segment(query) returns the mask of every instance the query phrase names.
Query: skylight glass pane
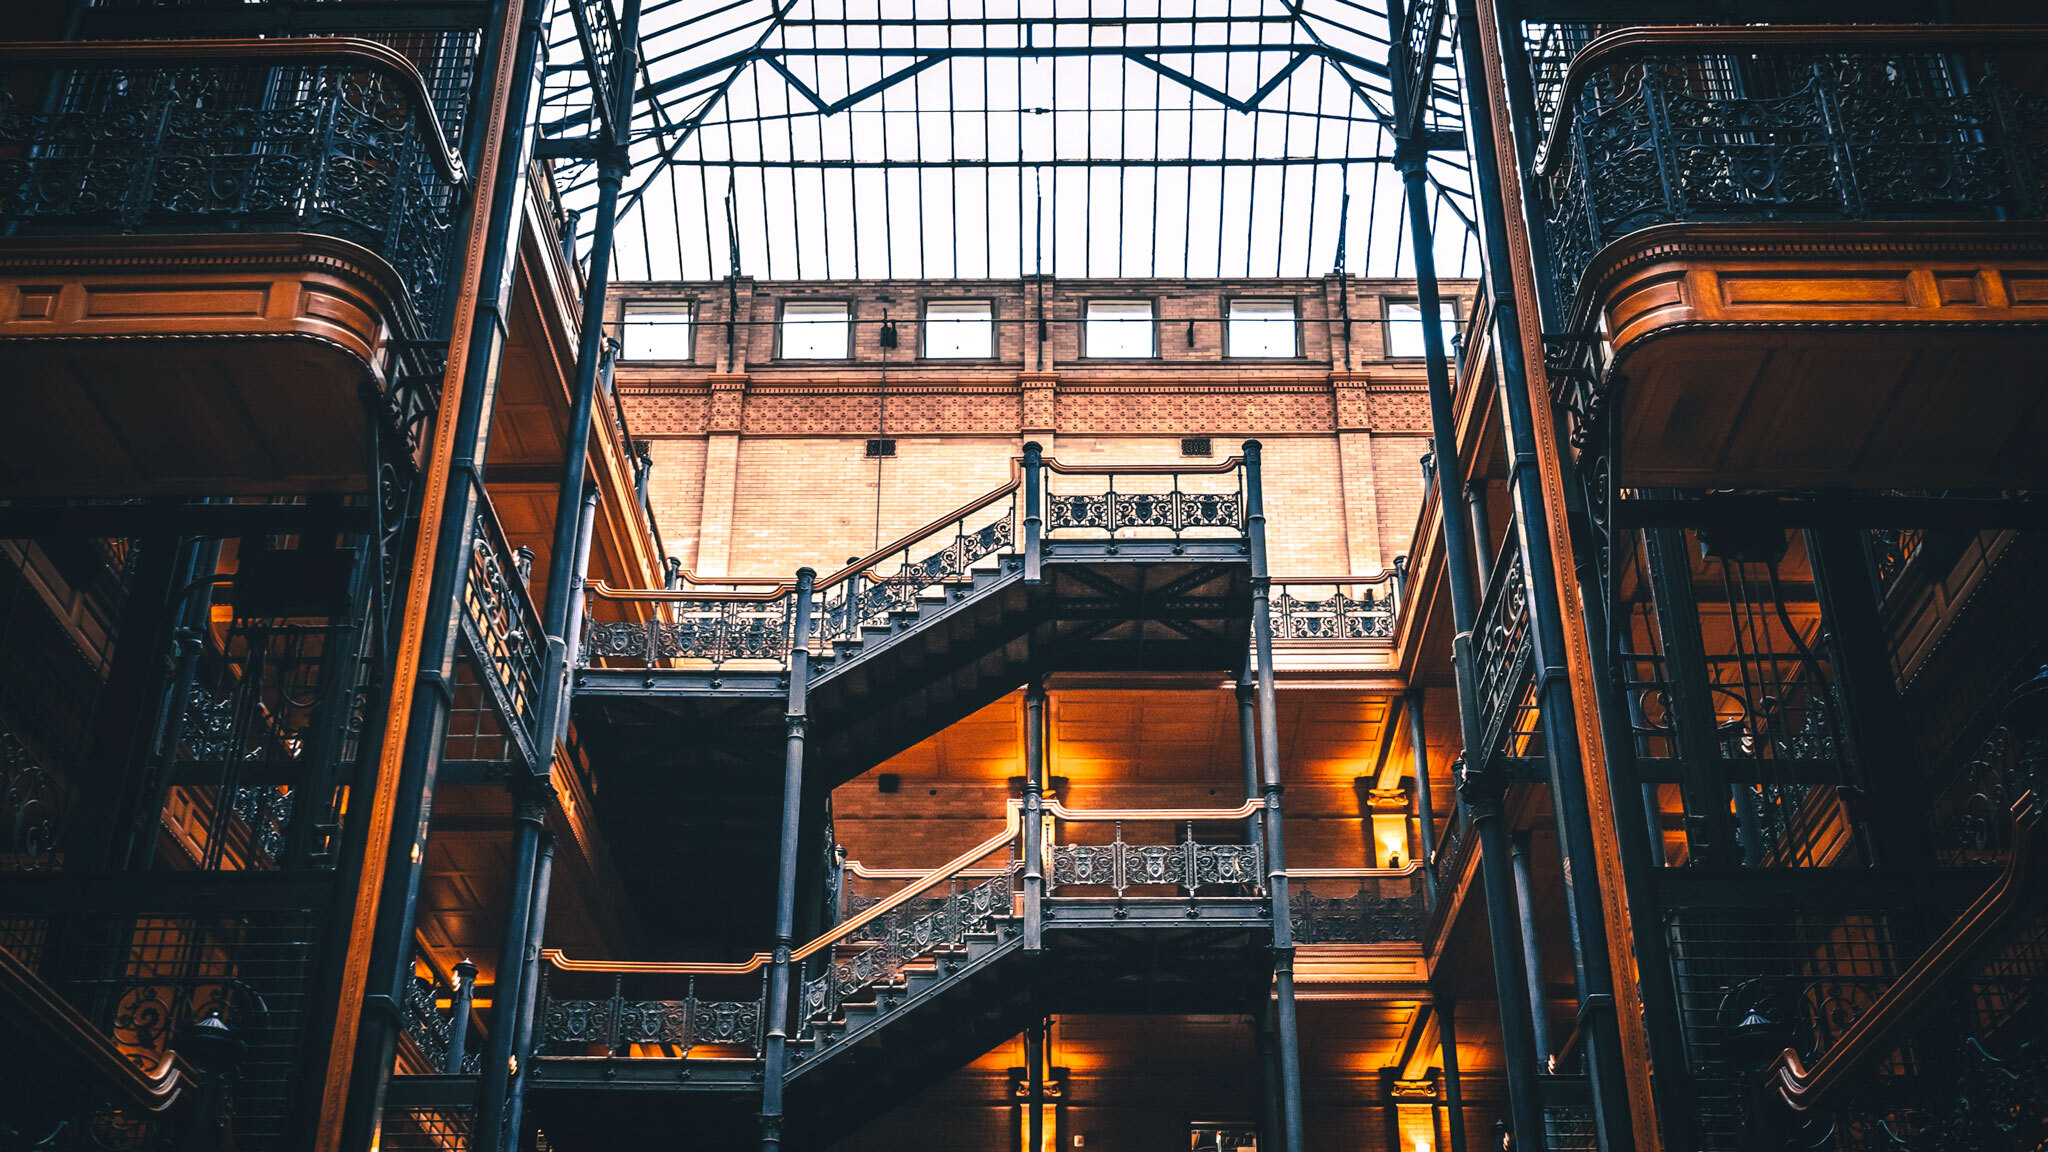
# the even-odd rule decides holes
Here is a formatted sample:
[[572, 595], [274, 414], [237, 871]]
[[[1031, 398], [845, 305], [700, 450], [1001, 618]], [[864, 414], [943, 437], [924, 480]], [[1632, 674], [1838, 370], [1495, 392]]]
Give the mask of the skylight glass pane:
[[781, 357], [788, 359], [844, 359], [850, 356], [850, 329], [848, 305], [843, 302], [792, 302], [784, 303], [781, 339]]
[[1229, 306], [1227, 354], [1233, 357], [1293, 357], [1298, 355], [1295, 304], [1291, 301], [1267, 301], [1233, 300]]
[[1152, 303], [1148, 301], [1092, 301], [1088, 303], [1084, 355], [1093, 358], [1149, 358], [1155, 355]]
[[933, 301], [926, 305], [924, 328], [924, 356], [934, 358], [992, 358], [994, 354], [994, 332], [992, 304], [987, 301]]
[[[1386, 316], [1387, 335], [1386, 350], [1388, 358], [1421, 358], [1425, 356], [1424, 337], [1421, 309], [1416, 302], [1388, 302]], [[1440, 302], [1440, 314], [1447, 356], [1458, 330], [1455, 308], [1449, 302]]]
[[628, 303], [624, 307], [621, 335], [621, 356], [628, 360], [689, 360], [693, 358], [692, 326], [692, 306], [686, 303], [662, 302], [658, 303]]

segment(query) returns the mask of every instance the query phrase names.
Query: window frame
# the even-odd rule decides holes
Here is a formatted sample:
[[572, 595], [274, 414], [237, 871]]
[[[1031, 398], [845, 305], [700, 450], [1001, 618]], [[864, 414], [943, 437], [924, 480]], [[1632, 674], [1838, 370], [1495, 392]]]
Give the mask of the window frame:
[[[1223, 301], [1223, 358], [1227, 360], [1242, 360], [1256, 362], [1269, 362], [1305, 359], [1305, 325], [1301, 300], [1297, 297], [1273, 296], [1226, 296]], [[1287, 304], [1292, 312], [1292, 351], [1286, 355], [1240, 354], [1232, 348], [1231, 329], [1233, 320], [1231, 309], [1239, 302], [1253, 304]]]
[[[993, 297], [978, 296], [974, 297], [927, 297], [920, 302], [917, 359], [949, 363], [989, 363], [1001, 360], [1001, 350], [997, 302]], [[931, 355], [928, 336], [931, 329], [930, 310], [933, 305], [961, 305], [965, 304], [984, 304], [988, 310], [989, 340], [990, 349], [988, 355]]]
[[[785, 297], [778, 301], [775, 337], [775, 360], [807, 363], [828, 363], [851, 362], [854, 358], [856, 340], [855, 327], [855, 301], [842, 297]], [[789, 354], [786, 347], [789, 310], [792, 305], [805, 306], [836, 305], [843, 309], [845, 332], [844, 351], [838, 355], [817, 356]]]
[[[1421, 326], [1427, 322], [1421, 313], [1419, 297], [1387, 296], [1381, 298], [1382, 348], [1384, 360], [1411, 362], [1427, 359], [1426, 342], [1423, 349], [1412, 355], [1397, 355], [1394, 351], [1393, 326], [1396, 322], [1391, 312], [1397, 305], [1413, 306], [1417, 312], [1418, 334], [1427, 330]], [[1458, 300], [1454, 297], [1441, 297], [1439, 301], [1439, 324], [1444, 322], [1443, 312], [1448, 312], [1449, 331], [1445, 341], [1447, 361], [1454, 357], [1453, 340], [1462, 329], [1463, 319]]]
[[[619, 345], [618, 357], [620, 361], [638, 364], [669, 364], [694, 363], [698, 360], [695, 354], [699, 326], [697, 314], [699, 310], [698, 301], [692, 298], [644, 297], [623, 299], [618, 325]], [[673, 311], [679, 308], [687, 313], [686, 355], [681, 357], [636, 357], [628, 354], [627, 331], [632, 325], [631, 316], [636, 309]]]
[[[1077, 342], [1078, 359], [1131, 363], [1161, 360], [1160, 317], [1159, 299], [1154, 297], [1117, 296], [1113, 297], [1091, 297], [1083, 300], [1080, 338]], [[1143, 355], [1107, 355], [1094, 353], [1090, 348], [1089, 330], [1094, 321], [1090, 313], [1095, 304], [1145, 304], [1150, 313], [1149, 352]], [[1133, 321], [1104, 320], [1104, 323], [1129, 323]]]

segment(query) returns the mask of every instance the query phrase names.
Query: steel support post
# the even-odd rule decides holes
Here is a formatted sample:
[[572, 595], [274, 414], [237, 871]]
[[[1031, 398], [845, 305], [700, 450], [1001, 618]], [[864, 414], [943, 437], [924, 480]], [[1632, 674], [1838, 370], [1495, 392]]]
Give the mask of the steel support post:
[[1521, 937], [1523, 966], [1529, 994], [1534, 1043], [1539, 1060], [1546, 1064], [1556, 1051], [1552, 1044], [1535, 913], [1529, 832], [1515, 831], [1509, 837], [1516, 906]]
[[1283, 1151], [1283, 1135], [1279, 1129], [1277, 1047], [1274, 1035], [1274, 1014], [1269, 1000], [1260, 1005], [1252, 1021], [1255, 1055], [1258, 1061], [1260, 1114], [1258, 1145], [1260, 1149], [1272, 1148], [1274, 1152]]
[[442, 1072], [448, 1075], [461, 1075], [467, 1057], [477, 966], [466, 958], [454, 965], [451, 993], [450, 1041]]
[[1037, 584], [1042, 580], [1043, 482], [1042, 446], [1037, 441], [1028, 441], [1023, 446], [1023, 510], [1022, 520], [1024, 547], [1024, 580], [1026, 584]]
[[631, 166], [624, 126], [630, 123], [637, 62], [640, 0], [627, 0], [616, 46], [614, 86], [618, 105], [608, 122], [621, 126], [613, 138], [601, 142], [597, 166], [597, 199], [588, 267], [585, 272], [576, 370], [545, 590], [543, 628], [551, 660], [548, 715], [552, 722], [543, 725], [544, 757], [552, 757], [552, 743], [566, 728], [569, 688], [568, 664], [575, 658], [570, 644], [572, 585], [577, 575], [578, 540], [588, 467], [588, 451], [595, 399], [607, 357], [604, 322], [618, 202], [624, 178]]
[[[1242, 771], [1246, 800], [1252, 800], [1261, 797], [1261, 777], [1258, 760], [1258, 736], [1255, 674], [1248, 658], [1235, 687], [1238, 714]], [[1263, 812], [1247, 818], [1247, 842], [1258, 850], [1259, 857], [1263, 858]]]
[[1478, 585], [1483, 588], [1489, 582], [1492, 556], [1492, 544], [1486, 499], [1486, 485], [1484, 480], [1475, 479], [1462, 486], [1473, 543], [1473, 557]]
[[1040, 1017], [1034, 1020], [1025, 1035], [1027, 1070], [1027, 1115], [1025, 1120], [1027, 1152], [1042, 1152], [1045, 1140], [1043, 1120], [1045, 1043], [1046, 1029], [1044, 1018]]
[[481, 1060], [473, 1144], [474, 1152], [500, 1152], [517, 1147], [517, 1134], [510, 1124], [510, 1099], [523, 1073], [516, 1046], [518, 1014], [527, 975], [526, 953], [537, 941], [533, 915], [548, 796], [537, 782], [527, 781], [515, 791], [514, 839], [506, 905], [506, 921], [493, 988], [491, 1025]]
[[1025, 766], [1021, 818], [1023, 873], [1023, 946], [1028, 952], [1042, 949], [1044, 880], [1043, 873], [1043, 805], [1045, 718], [1046, 693], [1042, 679], [1034, 678], [1027, 687], [1025, 701]]
[[522, 977], [514, 1025], [511, 1088], [506, 1111], [508, 1133], [507, 1152], [517, 1152], [521, 1146], [523, 1107], [530, 1074], [544, 935], [556, 848], [553, 834], [544, 834], [536, 868], [528, 917], [529, 937], [521, 959]]
[[[1483, 775], [1486, 757], [1476, 692], [1472, 634], [1481, 602], [1465, 505], [1457, 496], [1457, 478], [1462, 475], [1448, 361], [1439, 324], [1423, 324], [1426, 375], [1431, 404], [1436, 483], [1453, 620], [1453, 661], [1457, 684], [1460, 737], [1468, 763], [1478, 763], [1478, 770], [1459, 774], [1459, 800], [1480, 843], [1480, 866], [1502, 1029], [1504, 1071], [1509, 1095], [1511, 1124], [1520, 1150], [1544, 1148], [1536, 1064], [1526, 985], [1521, 976], [1519, 926], [1513, 910], [1512, 877], [1501, 821], [1501, 781]], [[1440, 313], [1440, 298], [1425, 196], [1423, 155], [1411, 148], [1401, 159], [1417, 275], [1418, 303], [1426, 318]]]
[[764, 1043], [763, 1092], [759, 1117], [762, 1152], [774, 1152], [781, 1147], [790, 1009], [791, 972], [803, 788], [803, 764], [807, 717], [808, 653], [815, 571], [807, 566], [798, 570], [791, 621], [789, 676], [787, 695], [785, 765], [777, 878], [775, 938], [767, 997], [767, 1031]]
[[[454, 420], [453, 450], [425, 602], [406, 606], [422, 615], [420, 656], [416, 667], [395, 669], [395, 676], [415, 676], [375, 917], [363, 1005], [341, 1124], [341, 1147], [353, 1152], [379, 1147], [383, 1101], [399, 1030], [403, 980], [408, 979], [421, 868], [452, 697], [459, 613], [483, 486], [483, 473], [499, 367], [510, 329], [511, 300], [537, 114], [538, 76], [546, 13], [544, 0], [504, 0], [519, 7], [520, 18], [507, 73], [484, 91], [504, 91], [508, 110], [483, 234], [482, 259], [458, 410], [438, 417]], [[345, 899], [354, 899], [349, 885], [341, 884]]]
[[[1457, 20], [1462, 76], [1467, 77], [1466, 126], [1485, 263], [1485, 284], [1493, 308], [1498, 391], [1509, 460], [1508, 486], [1521, 553], [1553, 814], [1558, 836], [1582, 1041], [1586, 1054], [1598, 1140], [1606, 1152], [1634, 1148], [1635, 1139], [1614, 999], [1613, 978], [1579, 738], [1579, 719], [1567, 670], [1563, 622], [1529, 386], [1523, 351], [1522, 319], [1516, 296], [1494, 117], [1484, 86], [1493, 81], [1483, 45], [1477, 0], [1457, 0]], [[1506, 35], [1520, 35], [1519, 25], [1504, 29]]]
[[1257, 440], [1246, 440], [1243, 447], [1254, 648], [1256, 662], [1266, 866], [1274, 964], [1276, 1035], [1279, 1051], [1282, 1126], [1287, 1152], [1303, 1152], [1301, 1079], [1293, 970], [1294, 945], [1292, 940], [1288, 878], [1286, 873], [1281, 801], [1283, 787], [1280, 775], [1270, 607], [1270, 589], [1262, 489], [1262, 448]]
[[1422, 711], [1425, 702], [1424, 689], [1412, 687], [1406, 694], [1406, 710], [1411, 750], [1411, 777], [1414, 783], [1419, 835], [1420, 858], [1424, 867], [1425, 889], [1434, 902], [1435, 851], [1434, 807]]
[[1438, 998], [1436, 1005], [1442, 1064], [1444, 1108], [1447, 1119], [1448, 1152], [1466, 1152], [1466, 1130], [1456, 1027], [1456, 1000]]

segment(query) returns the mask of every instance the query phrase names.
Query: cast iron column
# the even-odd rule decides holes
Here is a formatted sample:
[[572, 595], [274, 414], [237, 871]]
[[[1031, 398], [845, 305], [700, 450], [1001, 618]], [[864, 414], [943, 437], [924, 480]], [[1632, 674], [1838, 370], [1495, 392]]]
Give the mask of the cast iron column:
[[[1480, 846], [1480, 865], [1502, 1029], [1504, 1070], [1517, 1149], [1532, 1150], [1544, 1147], [1535, 1055], [1526, 987], [1521, 977], [1519, 931], [1513, 905], [1513, 884], [1501, 816], [1502, 780], [1460, 769], [1456, 774], [1458, 797]], [[1440, 323], [1423, 323], [1426, 372], [1431, 403], [1435, 473], [1453, 621], [1453, 661], [1457, 684], [1460, 737], [1468, 759], [1485, 765], [1484, 738], [1476, 694], [1473, 635], [1480, 602], [1465, 503], [1459, 499], [1456, 486], [1461, 472], [1449, 370]], [[1424, 192], [1423, 155], [1410, 143], [1400, 156], [1417, 273], [1418, 304], [1426, 319], [1440, 315], [1440, 300]]]
[[[1563, 620], [1537, 441], [1508, 236], [1494, 119], [1483, 85], [1492, 81], [1481, 38], [1477, 0], [1457, 0], [1457, 20], [1462, 76], [1467, 79], [1466, 126], [1485, 263], [1485, 283], [1493, 307], [1498, 391], [1509, 460], [1508, 484], [1519, 542], [1554, 821], [1556, 825], [1582, 1035], [1600, 1145], [1607, 1152], [1633, 1148], [1635, 1142], [1615, 1009], [1613, 975], [1579, 738], [1580, 722], [1567, 669]], [[1503, 32], [1520, 36], [1519, 24]]]
[[1437, 1006], [1444, 1087], [1444, 1104], [1447, 1117], [1448, 1152], [1465, 1152], [1465, 1122], [1455, 1018], [1457, 1005], [1454, 999], [1438, 999]]
[[492, 994], [491, 1026], [482, 1057], [474, 1141], [475, 1152], [494, 1152], [517, 1147], [516, 1133], [511, 1129], [509, 1101], [524, 1072], [515, 1047], [519, 1009], [525, 985], [527, 952], [533, 940], [534, 899], [548, 798], [541, 782], [529, 780], [516, 786], [514, 847], [506, 904], [506, 920]]
[[767, 998], [767, 1032], [764, 1044], [764, 1080], [760, 1120], [762, 1152], [775, 1152], [781, 1146], [784, 1082], [786, 1075], [791, 973], [803, 784], [804, 741], [808, 722], [806, 695], [814, 570], [807, 567], [798, 570], [792, 621], [786, 720], [787, 729], [774, 946]]
[[[598, 198], [582, 304], [578, 355], [546, 583], [544, 629], [551, 660], [550, 697], [553, 717], [567, 711], [568, 681], [566, 666], [573, 656], [568, 647], [571, 591], [578, 548], [579, 514], [584, 498], [593, 407], [605, 356], [604, 322], [618, 201], [624, 176], [630, 169], [626, 125], [630, 124], [638, 48], [639, 0], [626, 0], [613, 79], [617, 103], [609, 122], [619, 126], [613, 138], [601, 141], [597, 169]], [[558, 722], [543, 728], [544, 757], [552, 756], [552, 743], [564, 726]]]
[[1029, 441], [1023, 445], [1023, 509], [1022, 522], [1024, 542], [1024, 581], [1028, 584], [1037, 584], [1042, 578], [1042, 544], [1043, 522], [1041, 512], [1043, 480], [1042, 447], [1037, 441]]
[[1303, 1152], [1300, 1069], [1294, 984], [1290, 905], [1284, 853], [1276, 705], [1274, 691], [1270, 597], [1262, 490], [1262, 450], [1258, 440], [1247, 440], [1243, 446], [1247, 508], [1246, 516], [1252, 601], [1252, 627], [1256, 657], [1269, 907], [1272, 926], [1276, 1028], [1279, 1051], [1282, 1123], [1287, 1152]]
[[[458, 410], [439, 412], [437, 420], [455, 420], [445, 499], [424, 603], [406, 607], [423, 615], [419, 661], [415, 667], [394, 669], [394, 676], [416, 677], [399, 765], [388, 850], [377, 902], [363, 1006], [342, 1122], [341, 1148], [356, 1152], [378, 1147], [384, 1097], [402, 1024], [403, 982], [409, 978], [418, 891], [438, 772], [452, 699], [460, 604], [470, 562], [478, 510], [484, 498], [483, 472], [502, 352], [509, 338], [511, 302], [537, 114], [537, 84], [546, 12], [543, 0], [504, 0], [519, 7], [520, 18], [505, 91], [509, 109], [484, 232], [478, 291]], [[484, 124], [483, 100], [478, 100], [473, 122]], [[474, 132], [480, 152], [484, 131]]]
[[477, 968], [473, 962], [465, 958], [454, 966], [451, 993], [451, 1028], [448, 1052], [442, 1071], [450, 1076], [462, 1074], [467, 1052]]
[[1517, 830], [1509, 836], [1515, 886], [1516, 904], [1522, 939], [1523, 965], [1530, 999], [1535, 1048], [1539, 1061], [1547, 1061], [1556, 1051], [1551, 1041], [1543, 979], [1540, 947], [1536, 929], [1529, 833]]
[[528, 917], [531, 928], [527, 948], [522, 957], [522, 979], [514, 1018], [513, 1065], [515, 1072], [511, 1082], [511, 1093], [507, 1107], [508, 1152], [519, 1150], [523, 1108], [534, 1044], [534, 1033], [542, 951], [542, 929], [545, 923], [556, 849], [553, 833], [543, 837], [532, 890], [532, 904]]
[[1028, 952], [1042, 949], [1043, 893], [1043, 844], [1044, 718], [1046, 695], [1042, 679], [1034, 678], [1026, 689], [1025, 768], [1020, 834], [1022, 838], [1023, 874], [1023, 946]]
[[[1249, 657], [1238, 678], [1235, 690], [1238, 712], [1242, 771], [1246, 800], [1252, 800], [1261, 797], [1261, 778], [1259, 769], [1256, 700], [1256, 684]], [[1262, 813], [1248, 817], [1247, 840], [1263, 859]]]
[[1406, 708], [1412, 755], [1411, 773], [1414, 782], [1419, 830], [1419, 843], [1424, 872], [1425, 889], [1434, 901], [1435, 849], [1434, 811], [1423, 713], [1425, 700], [1423, 688], [1411, 688], [1406, 695]]

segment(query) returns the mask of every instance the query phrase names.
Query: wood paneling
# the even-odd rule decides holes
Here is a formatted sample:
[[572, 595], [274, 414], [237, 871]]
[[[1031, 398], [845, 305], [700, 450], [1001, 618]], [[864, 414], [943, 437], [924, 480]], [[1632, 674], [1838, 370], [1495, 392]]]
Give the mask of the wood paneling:
[[2048, 428], [2043, 349], [2048, 339], [2048, 230], [2033, 224], [1967, 225], [1900, 223], [1852, 225], [1677, 225], [1643, 230], [1609, 247], [1589, 275], [1595, 324], [1612, 345], [1620, 398], [1622, 483], [1642, 486], [1891, 488], [2032, 486], [2048, 478], [2048, 456], [2036, 450]]
[[12, 416], [0, 429], [0, 492], [8, 496], [202, 493], [215, 495], [360, 490], [366, 485], [368, 403], [378, 405], [400, 292], [389, 269], [364, 249], [323, 236], [285, 234], [16, 240], [0, 248], [0, 398]]

